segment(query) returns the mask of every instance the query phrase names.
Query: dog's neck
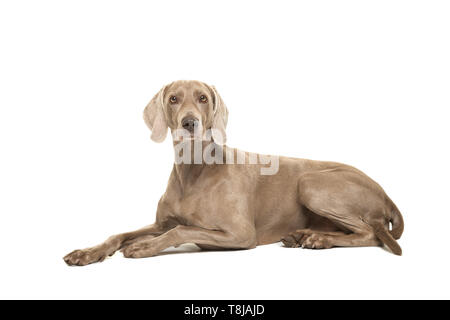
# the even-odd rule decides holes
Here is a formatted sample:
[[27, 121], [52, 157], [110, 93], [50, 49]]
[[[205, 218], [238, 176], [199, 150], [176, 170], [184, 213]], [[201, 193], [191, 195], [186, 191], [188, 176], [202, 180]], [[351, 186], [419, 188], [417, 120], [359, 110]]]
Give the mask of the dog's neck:
[[[175, 156], [174, 173], [182, 188], [195, 183], [195, 182], [201, 175], [204, 170], [213, 170], [219, 166], [225, 164], [226, 146], [222, 146], [209, 141], [204, 141], [198, 144], [200, 142], [189, 141], [190, 147], [189, 149], [185, 148], [183, 149], [179, 142], [173, 141], [175, 154], [176, 152], [190, 151], [190, 157], [182, 158], [191, 161], [181, 162], [180, 164], [180, 154]], [[205, 159], [204, 153], [205, 149], [207, 154], [211, 155], [215, 157], [217, 152], [217, 158], [222, 160], [218, 162], [211, 163], [211, 159]], [[201, 153], [199, 154], [198, 148], [196, 152], [195, 150], [201, 145]], [[208, 151], [212, 149], [212, 153]]]

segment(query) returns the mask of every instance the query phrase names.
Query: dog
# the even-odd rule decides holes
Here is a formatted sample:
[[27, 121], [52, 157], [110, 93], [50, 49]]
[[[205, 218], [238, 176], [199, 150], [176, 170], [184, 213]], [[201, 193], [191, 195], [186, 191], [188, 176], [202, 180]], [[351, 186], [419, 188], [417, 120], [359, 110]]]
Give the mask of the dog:
[[[326, 249], [334, 247], [386, 246], [396, 255], [401, 255], [402, 251], [397, 241], [402, 234], [404, 227], [402, 215], [396, 206], [377, 183], [356, 168], [340, 163], [281, 157], [277, 158], [276, 173], [263, 172], [269, 162], [258, 163], [254, 160], [265, 158], [261, 155], [250, 154], [226, 146], [226, 129], [229, 111], [214, 86], [197, 81], [182, 80], [166, 85], [155, 95], [144, 110], [144, 119], [151, 132], [151, 139], [156, 142], [163, 142], [170, 128], [177, 157], [183, 148], [183, 160], [194, 155], [195, 163], [175, 160], [166, 191], [158, 203], [155, 222], [141, 229], [112, 236], [99, 245], [82, 250], [76, 250], [63, 257], [66, 264], [81, 266], [100, 261], [120, 250], [126, 258], [141, 258], [155, 256], [166, 248], [192, 242], [204, 250], [250, 249], [260, 245], [282, 242], [286, 247], [299, 247], [313, 249]], [[197, 156], [193, 150], [197, 146], [206, 148], [210, 157]], [[237, 163], [230, 164], [230, 159]]]

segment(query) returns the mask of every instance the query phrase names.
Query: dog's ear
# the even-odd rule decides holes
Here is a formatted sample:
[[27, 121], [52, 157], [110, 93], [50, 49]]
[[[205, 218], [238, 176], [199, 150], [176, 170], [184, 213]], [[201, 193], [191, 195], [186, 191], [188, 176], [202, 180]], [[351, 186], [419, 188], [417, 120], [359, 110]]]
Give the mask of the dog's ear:
[[228, 118], [228, 110], [222, 99], [214, 86], [210, 86], [213, 93], [213, 99], [214, 104], [213, 109], [214, 115], [212, 123], [212, 136], [215, 143], [222, 145], [226, 143], [226, 129]]
[[166, 87], [165, 85], [153, 98], [144, 109], [143, 117], [146, 124], [152, 132], [151, 135], [151, 139], [156, 142], [162, 142], [166, 138], [168, 127], [163, 107], [164, 92]]

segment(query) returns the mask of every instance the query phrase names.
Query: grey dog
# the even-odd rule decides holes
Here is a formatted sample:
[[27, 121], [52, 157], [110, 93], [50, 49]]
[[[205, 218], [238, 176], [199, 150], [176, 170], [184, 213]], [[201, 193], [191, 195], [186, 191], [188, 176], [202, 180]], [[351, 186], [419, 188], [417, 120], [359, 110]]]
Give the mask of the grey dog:
[[[396, 206], [377, 183], [356, 168], [344, 164], [283, 157], [279, 157], [279, 167], [277, 173], [272, 175], [261, 175], [262, 164], [249, 164], [247, 159], [242, 163], [231, 165], [225, 162], [206, 163], [202, 160], [196, 163], [175, 163], [165, 192], [158, 203], [155, 223], [138, 230], [112, 236], [97, 246], [69, 253], [63, 258], [68, 265], [84, 265], [101, 261], [120, 249], [127, 258], [142, 258], [156, 255], [166, 248], [192, 242], [204, 249], [250, 249], [260, 245], [282, 241], [285, 246], [318, 249], [337, 247], [375, 246], [386, 245], [394, 254], [401, 255], [402, 251], [396, 240], [400, 238], [404, 227], [403, 218]], [[198, 81], [176, 81], [163, 87], [144, 109], [144, 120], [152, 132], [151, 137], [156, 143], [165, 140], [169, 127], [172, 133], [179, 129], [188, 131], [193, 139], [186, 139], [183, 143], [197, 143], [195, 132], [203, 133], [211, 129], [215, 157], [240, 154], [238, 150], [225, 146], [228, 112], [226, 106], [214, 87]], [[180, 142], [174, 140], [174, 148]]]

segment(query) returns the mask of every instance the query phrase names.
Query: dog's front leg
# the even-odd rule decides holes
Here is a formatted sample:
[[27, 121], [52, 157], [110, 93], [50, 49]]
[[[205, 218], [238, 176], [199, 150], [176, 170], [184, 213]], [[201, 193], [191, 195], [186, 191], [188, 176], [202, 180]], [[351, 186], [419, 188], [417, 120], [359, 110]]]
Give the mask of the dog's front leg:
[[121, 250], [126, 258], [137, 258], [150, 257], [155, 255], [167, 248], [173, 246], [177, 246], [186, 243], [192, 243], [208, 245], [229, 249], [248, 249], [256, 247], [256, 238], [254, 229], [250, 228], [237, 232], [229, 232], [217, 230], [211, 230], [198, 227], [180, 225], [155, 238], [146, 239], [145, 237], [138, 241], [133, 243]]
[[112, 236], [102, 243], [93, 247], [80, 250], [75, 250], [64, 257], [64, 261], [69, 265], [76, 265], [83, 266], [91, 263], [104, 261], [103, 260], [108, 256], [112, 255], [123, 246], [134, 239], [145, 236], [157, 236], [168, 230], [163, 228], [157, 223], [150, 225], [132, 232], [128, 232]]

